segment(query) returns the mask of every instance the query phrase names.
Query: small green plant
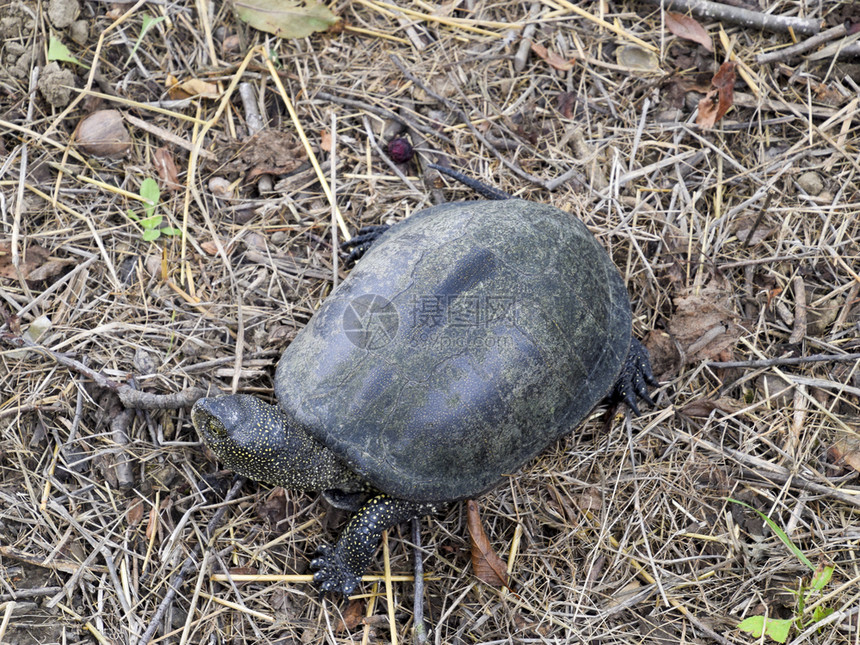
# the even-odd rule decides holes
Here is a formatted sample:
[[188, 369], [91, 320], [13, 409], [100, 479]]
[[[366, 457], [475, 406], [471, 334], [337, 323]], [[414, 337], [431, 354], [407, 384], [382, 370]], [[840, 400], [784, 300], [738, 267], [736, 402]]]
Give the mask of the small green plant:
[[124, 67], [127, 66], [134, 56], [148, 30], [160, 22], [166, 19], [166, 16], [160, 16], [156, 18], [153, 17], [148, 14], [142, 14], [142, 21], [141, 30], [135, 43], [125, 63]]
[[77, 58], [73, 56], [69, 50], [60, 40], [53, 36], [51, 36], [49, 40], [47, 59], [49, 61], [59, 61], [73, 63], [85, 68], [89, 70], [89, 66], [77, 60]]
[[147, 178], [141, 183], [139, 194], [145, 200], [144, 207], [144, 217], [139, 217], [132, 209], [127, 211], [129, 217], [140, 224], [143, 229], [142, 240], [147, 241], [155, 241], [163, 234], [169, 236], [176, 236], [181, 234], [181, 229], [168, 226], [161, 227], [163, 216], [155, 214], [159, 202], [160, 192], [157, 182], [151, 178]]
[[741, 501], [729, 497], [728, 501], [739, 504], [756, 512], [783, 543], [799, 560], [814, 573], [808, 586], [801, 580], [797, 590], [788, 590], [796, 597], [796, 609], [793, 617], [786, 619], [774, 619], [761, 615], [749, 616], [737, 625], [738, 629], [749, 633], [757, 639], [764, 634], [779, 643], [786, 643], [792, 626], [802, 630], [822, 620], [835, 611], [820, 605], [815, 607], [811, 616], [804, 616], [805, 607], [812, 594], [820, 593], [831, 580], [834, 569], [832, 565], [823, 565], [816, 567], [779, 526], [769, 517], [757, 509]]

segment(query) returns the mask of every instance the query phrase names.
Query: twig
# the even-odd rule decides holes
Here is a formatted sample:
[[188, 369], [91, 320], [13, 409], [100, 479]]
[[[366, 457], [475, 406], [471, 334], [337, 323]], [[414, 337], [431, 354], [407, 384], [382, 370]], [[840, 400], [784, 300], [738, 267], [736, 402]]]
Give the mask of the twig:
[[764, 202], [759, 210], [758, 214], [754, 223], [746, 237], [743, 246], [748, 247], [752, 239], [755, 232], [760, 226], [766, 211], [767, 211], [772, 200], [773, 192], [768, 192]]
[[401, 71], [405, 77], [418, 87], [456, 114], [459, 119], [469, 128], [473, 135], [509, 169], [520, 177], [536, 185], [547, 188], [546, 182], [537, 177], [525, 172], [517, 165], [507, 160], [472, 123], [468, 116], [463, 110], [447, 99], [435, 92], [422, 81], [408, 71], [398, 56], [391, 54], [390, 59]]
[[423, 615], [424, 580], [423, 579], [424, 572], [423, 567], [423, 556], [421, 544], [420, 523], [420, 518], [413, 518], [411, 522], [414, 562], [414, 577], [415, 581], [414, 592], [413, 617], [413, 630], [415, 638], [415, 642], [422, 645], [428, 641], [428, 635]]
[[792, 332], [788, 340], [788, 344], [797, 344], [801, 342], [806, 335], [807, 329], [807, 309], [805, 285], [803, 278], [798, 275], [793, 279], [793, 285], [795, 300], [795, 309], [794, 324]]
[[[249, 138], [262, 130], [264, 126], [263, 120], [260, 114], [257, 104], [257, 98], [253, 86], [247, 82], [241, 82], [238, 87], [238, 91], [241, 99], [247, 125]], [[272, 192], [273, 182], [271, 175], [267, 174], [263, 174], [258, 177], [257, 182], [258, 192], [262, 195]]]
[[651, 4], [656, 4], [666, 8], [684, 12], [689, 12], [701, 18], [721, 21], [739, 25], [744, 27], [779, 33], [788, 33], [792, 31], [799, 34], [817, 34], [821, 28], [818, 20], [783, 16], [771, 15], [730, 6], [705, 0], [645, 0]]
[[751, 474], [766, 481], [771, 480], [781, 484], [787, 484], [792, 488], [808, 491], [840, 500], [854, 506], [860, 507], [860, 489], [850, 492], [810, 481], [804, 477], [783, 467], [773, 464], [765, 460], [725, 446], [715, 444], [700, 437], [683, 432], [673, 430], [671, 433], [673, 437], [680, 439], [692, 445], [699, 445], [711, 451], [736, 460]]
[[795, 56], [814, 48], [823, 43], [846, 35], [848, 31], [844, 23], [832, 28], [819, 33], [805, 40], [793, 45], [765, 54], [761, 54], [756, 57], [756, 61], [760, 64], [785, 61]]
[[520, 72], [525, 68], [531, 49], [534, 33], [537, 27], [537, 23], [536, 19], [542, 6], [540, 2], [533, 2], [530, 8], [528, 18], [531, 22], [527, 24], [522, 33], [520, 43], [514, 58], [514, 67], [515, 71]]
[[[172, 603], [185, 578], [196, 566], [196, 559], [202, 549], [201, 543], [199, 541], [191, 554], [187, 557], [180, 570], [169, 582], [169, 590], [153, 615], [150, 624], [138, 642], [138, 645], [147, 645], [155, 633], [164, 615]], [[245, 477], [238, 477], [225, 497], [223, 502], [207, 525], [204, 537], [207, 543], [216, 528], [221, 522], [228, 508], [228, 504], [246, 482]]]
[[7, 333], [0, 335], [0, 342], [16, 348], [26, 348], [42, 352], [60, 364], [91, 379], [97, 386], [115, 391], [125, 407], [140, 409], [177, 409], [187, 407], [206, 394], [199, 388], [186, 388], [179, 392], [165, 395], [160, 395], [138, 391], [128, 385], [118, 383], [108, 378], [101, 373], [88, 367], [79, 361], [61, 353], [49, 349], [20, 336]]
[[860, 353], [850, 353], [852, 354], [832, 355], [818, 354], [800, 357], [791, 357], [744, 361], [707, 362], [706, 365], [713, 368], [762, 368], [783, 365], [796, 365], [815, 362], [843, 362], [856, 360], [860, 359]]
[[385, 108], [378, 107], [362, 101], [351, 99], [320, 91], [315, 94], [314, 98], [331, 101], [345, 106], [367, 111], [398, 122], [406, 126], [429, 136], [435, 137], [453, 146], [454, 144], [453, 140], [431, 127], [421, 124], [414, 120], [394, 112]]
[[7, 602], [11, 600], [22, 600], [32, 598], [36, 598], [44, 596], [50, 596], [62, 590], [62, 587], [56, 586], [58, 587], [41, 587], [16, 590], [11, 593], [0, 594], [0, 602]]

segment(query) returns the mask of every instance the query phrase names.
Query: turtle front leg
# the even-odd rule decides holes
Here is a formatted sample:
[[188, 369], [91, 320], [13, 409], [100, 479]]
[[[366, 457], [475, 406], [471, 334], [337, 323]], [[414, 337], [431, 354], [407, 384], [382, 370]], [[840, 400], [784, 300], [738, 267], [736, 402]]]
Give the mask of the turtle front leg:
[[320, 586], [320, 595], [328, 592], [339, 593], [345, 596], [352, 594], [360, 581], [362, 575], [370, 563], [381, 538], [383, 531], [392, 526], [413, 518], [438, 512], [439, 506], [429, 503], [411, 502], [382, 494], [369, 499], [350, 520], [334, 548], [328, 545], [321, 545], [316, 552], [316, 556], [310, 563], [311, 568], [315, 570], [314, 579]]
[[654, 386], [658, 385], [651, 368], [649, 355], [644, 346], [637, 339], [632, 338], [626, 361], [613, 389], [608, 398], [612, 402], [618, 402], [623, 401], [636, 415], [640, 414], [637, 404], [637, 398], [644, 400], [654, 407], [655, 403], [648, 392], [648, 385]]

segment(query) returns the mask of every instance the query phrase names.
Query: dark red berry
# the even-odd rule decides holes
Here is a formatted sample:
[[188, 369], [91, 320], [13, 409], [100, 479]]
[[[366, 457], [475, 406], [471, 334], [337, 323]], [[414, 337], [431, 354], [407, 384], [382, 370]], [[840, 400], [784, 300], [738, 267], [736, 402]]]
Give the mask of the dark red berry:
[[394, 138], [387, 144], [387, 153], [392, 160], [397, 163], [405, 163], [411, 160], [413, 153], [413, 149], [410, 143], [405, 138]]

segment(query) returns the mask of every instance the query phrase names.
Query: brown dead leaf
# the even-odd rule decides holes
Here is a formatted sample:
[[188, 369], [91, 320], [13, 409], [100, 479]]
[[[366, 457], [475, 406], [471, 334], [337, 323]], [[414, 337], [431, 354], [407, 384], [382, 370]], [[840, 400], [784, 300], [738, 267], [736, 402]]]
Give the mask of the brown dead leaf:
[[735, 72], [736, 62], [724, 62], [711, 81], [713, 87], [699, 103], [699, 113], [695, 122], [704, 129], [712, 128], [727, 112], [733, 103], [733, 91], [735, 80]]
[[684, 355], [685, 365], [713, 359], [725, 351], [733, 348], [741, 334], [741, 328], [737, 325], [738, 317], [732, 309], [729, 288], [716, 279], [704, 287], [687, 289], [673, 300], [675, 312], [668, 324], [668, 330]]
[[603, 500], [601, 492], [597, 487], [589, 487], [584, 490], [574, 498], [576, 505], [583, 511], [599, 511], [602, 507], [602, 502]]
[[[19, 268], [24, 278], [28, 279], [31, 273], [44, 264], [50, 254], [48, 250], [40, 246], [31, 244], [26, 249], [23, 254], [19, 254]], [[12, 262], [11, 244], [7, 243], [0, 243], [0, 277], [5, 278], [16, 279], [18, 275]]]
[[63, 272], [70, 264], [76, 264], [72, 259], [62, 260], [48, 260], [48, 261], [30, 271], [27, 277], [28, 282], [43, 282], [49, 280]]
[[775, 226], [770, 226], [761, 220], [756, 213], [750, 213], [742, 216], [736, 221], [733, 227], [734, 231], [739, 243], [748, 246], [756, 246], [766, 239], [777, 230]]
[[167, 190], [174, 191], [180, 190], [182, 187], [179, 182], [178, 173], [172, 153], [165, 147], [160, 147], [154, 152], [153, 161], [158, 175], [162, 184]]
[[327, 152], [331, 152], [332, 144], [332, 136], [330, 130], [323, 130], [321, 133], [320, 145], [321, 149]]
[[573, 92], [561, 92], [558, 97], [558, 110], [563, 116], [565, 118], [569, 119], [573, 117], [576, 104], [576, 94]]
[[219, 99], [221, 94], [218, 90], [217, 85], [195, 78], [188, 79], [184, 81], [180, 81], [172, 75], [168, 75], [167, 81], [168, 93], [171, 99], [180, 100], [195, 97], [211, 99]]
[[702, 45], [709, 52], [713, 52], [713, 44], [710, 36], [700, 23], [690, 16], [672, 12], [666, 12], [666, 26], [671, 33], [681, 38], [695, 42]]
[[266, 521], [272, 526], [276, 526], [287, 517], [287, 499], [285, 490], [281, 487], [276, 487], [270, 492], [265, 501], [258, 505], [257, 512], [260, 518]]
[[742, 404], [738, 401], [727, 397], [721, 397], [717, 399], [697, 399], [682, 407], [679, 411], [683, 414], [690, 417], [708, 417], [712, 411], [719, 410], [728, 414], [734, 413], [743, 408]]
[[126, 513], [126, 519], [130, 527], [131, 526], [136, 526], [141, 520], [143, 516], [144, 506], [142, 500], [133, 500]]
[[575, 59], [565, 59], [556, 53], [537, 43], [531, 43], [531, 50], [553, 68], [562, 71], [567, 71], [573, 68], [575, 64]]
[[338, 622], [336, 628], [336, 633], [352, 632], [357, 626], [361, 625], [364, 619], [366, 610], [366, 598], [357, 598], [350, 601], [346, 608], [342, 613], [341, 618]]
[[227, 156], [232, 156], [231, 160], [225, 164], [219, 164], [218, 171], [220, 175], [225, 176], [235, 173], [243, 176], [246, 181], [251, 181], [262, 174], [283, 175], [292, 172], [298, 168], [308, 159], [303, 146], [292, 133], [274, 129], [264, 129], [251, 136], [239, 145], [225, 151]]
[[494, 587], [507, 587], [507, 577], [506, 566], [499, 556], [493, 551], [483, 528], [477, 503], [471, 499], [467, 501], [467, 524], [471, 539], [471, 550], [473, 571], [478, 579]]
[[681, 357], [677, 347], [671, 335], [661, 330], [650, 330], [643, 342], [651, 358], [652, 370], [659, 380], [670, 380], [680, 367]]
[[833, 464], [840, 465], [846, 465], [860, 473], [860, 440], [853, 437], [843, 437], [836, 441], [834, 445], [827, 449], [827, 453], [828, 461]]

